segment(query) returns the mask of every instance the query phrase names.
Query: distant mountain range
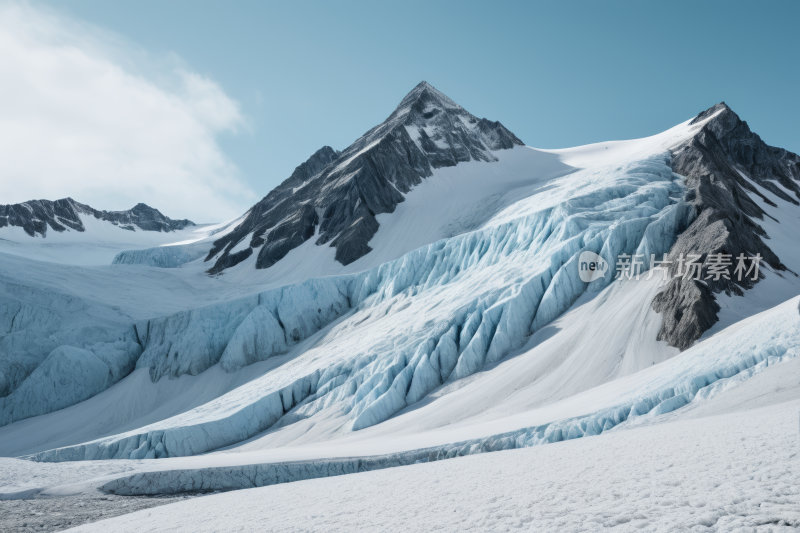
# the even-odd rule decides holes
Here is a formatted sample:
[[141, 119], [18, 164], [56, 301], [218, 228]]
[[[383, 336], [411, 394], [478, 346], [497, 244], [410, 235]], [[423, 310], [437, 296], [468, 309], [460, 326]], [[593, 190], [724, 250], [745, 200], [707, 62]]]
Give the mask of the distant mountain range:
[[48, 228], [59, 233], [69, 230], [81, 232], [86, 231], [79, 214], [89, 215], [99, 220], [106, 221], [122, 229], [133, 231], [137, 230], [163, 232], [169, 232], [196, 225], [190, 220], [174, 220], [165, 216], [158, 210], [141, 203], [126, 211], [100, 211], [69, 198], [58, 200], [33, 200], [18, 204], [0, 205], [0, 228], [11, 226], [21, 227], [28, 235], [46, 237]]

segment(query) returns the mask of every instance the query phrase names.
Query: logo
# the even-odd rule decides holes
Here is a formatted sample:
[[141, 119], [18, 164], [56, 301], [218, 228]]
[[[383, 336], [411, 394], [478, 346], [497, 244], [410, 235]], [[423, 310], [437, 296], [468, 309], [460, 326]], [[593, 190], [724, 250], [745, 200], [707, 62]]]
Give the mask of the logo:
[[581, 280], [588, 283], [604, 277], [608, 271], [608, 263], [600, 256], [590, 251], [585, 251], [580, 254], [578, 262], [579, 269], [579, 273]]

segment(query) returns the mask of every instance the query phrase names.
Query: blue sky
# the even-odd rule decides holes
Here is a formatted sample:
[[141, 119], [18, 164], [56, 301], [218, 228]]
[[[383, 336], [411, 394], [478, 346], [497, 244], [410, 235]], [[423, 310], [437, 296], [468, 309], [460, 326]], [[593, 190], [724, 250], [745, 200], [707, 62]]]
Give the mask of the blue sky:
[[554, 148], [651, 135], [664, 130], [724, 99], [768, 143], [800, 152], [800, 106], [797, 102], [800, 2], [413, 2], [368, 2], [162, 1], [110, 2], [99, 0], [61, 0], [26, 4], [33, 9], [78, 26], [85, 24], [101, 49], [115, 43], [123, 52], [106, 54], [112, 62], [159, 87], [171, 84], [167, 71], [190, 72], [235, 108], [238, 116], [218, 114], [206, 133], [216, 141], [224, 175], [244, 191], [230, 198], [230, 212], [267, 193], [318, 148], [326, 144], [340, 150], [387, 117], [404, 95], [420, 81], [425, 79], [475, 115], [500, 121], [530, 146]]

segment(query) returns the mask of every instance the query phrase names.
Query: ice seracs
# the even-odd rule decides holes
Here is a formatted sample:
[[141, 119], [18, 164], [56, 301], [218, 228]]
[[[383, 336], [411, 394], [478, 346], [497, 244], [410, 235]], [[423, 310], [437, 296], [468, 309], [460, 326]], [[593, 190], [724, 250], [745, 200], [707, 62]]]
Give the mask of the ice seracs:
[[126, 376], [133, 370], [142, 350], [130, 320], [111, 308], [67, 294], [3, 281], [0, 285], [0, 355], [0, 424], [9, 424], [15, 421], [51, 412], [89, 398], [111, 386]]
[[[683, 202], [681, 180], [670, 171], [665, 153], [618, 167], [584, 170], [553, 181], [540, 211], [500, 224], [486, 223], [486, 228], [428, 245], [399, 259], [359, 274], [313, 280], [243, 299], [135, 324], [144, 349], [136, 368], [149, 368], [154, 379], [196, 374], [219, 362], [228, 371], [283, 353], [349, 311], [348, 317], [331, 325], [314, 345], [294, 355], [287, 363], [207, 406], [130, 434], [107, 439], [72, 450], [59, 450], [60, 457], [90, 458], [139, 456], [163, 444], [156, 457], [193, 454], [229, 445], [266, 430], [286, 414], [287, 420], [336, 417], [347, 431], [356, 431], [382, 422], [446, 382], [468, 377], [523, 345], [527, 337], [563, 313], [590, 285], [580, 280], [576, 260], [587, 249], [608, 257], [645, 250], [660, 254], [667, 251], [690, 215]], [[610, 276], [593, 290], [601, 290], [613, 280]]]

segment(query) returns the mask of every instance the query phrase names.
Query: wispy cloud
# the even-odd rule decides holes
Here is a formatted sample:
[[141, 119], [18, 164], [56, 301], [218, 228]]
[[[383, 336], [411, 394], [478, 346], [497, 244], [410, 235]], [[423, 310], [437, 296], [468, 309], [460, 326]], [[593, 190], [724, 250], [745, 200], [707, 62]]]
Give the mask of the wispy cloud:
[[237, 102], [227, 96], [217, 82], [191, 71], [177, 58], [154, 58], [119, 37], [63, 15], [24, 4], [0, 5], [0, 203], [14, 203], [37, 198], [55, 199], [69, 196], [100, 209], [126, 209], [142, 201], [173, 217], [187, 217], [199, 222], [217, 221], [238, 216], [254, 202], [256, 194], [237, 177], [237, 170], [218, 146], [217, 135], [227, 132], [237, 133], [247, 125]]

